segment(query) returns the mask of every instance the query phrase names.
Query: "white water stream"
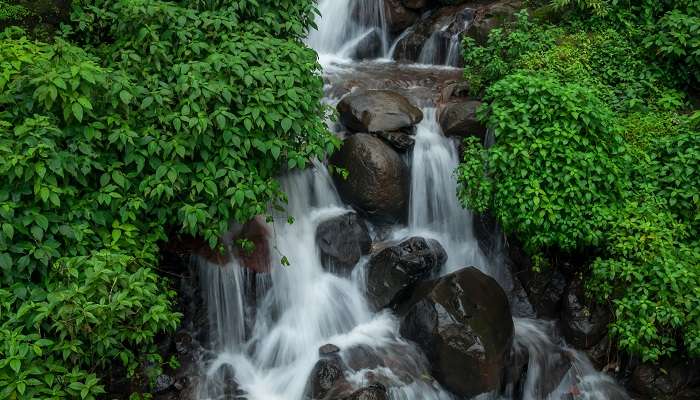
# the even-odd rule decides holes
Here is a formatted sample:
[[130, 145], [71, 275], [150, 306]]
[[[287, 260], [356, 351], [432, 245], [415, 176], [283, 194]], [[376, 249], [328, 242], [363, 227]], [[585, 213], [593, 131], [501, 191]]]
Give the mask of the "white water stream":
[[[224, 267], [205, 263], [199, 264], [200, 278], [210, 325], [209, 340], [213, 356], [206, 364], [198, 392], [198, 399], [305, 400], [310, 372], [319, 358], [319, 347], [331, 343], [339, 347], [341, 358], [350, 365], [359, 352], [368, 353], [379, 361], [374, 369], [349, 370], [345, 379], [360, 386], [371, 378], [387, 386], [391, 400], [457, 400], [429, 377], [429, 366], [423, 354], [414, 345], [400, 338], [397, 319], [388, 311], [372, 312], [364, 296], [364, 258], [356, 268], [352, 277], [342, 277], [324, 271], [315, 237], [317, 224], [350, 209], [340, 199], [324, 165], [317, 163], [310, 170], [289, 175], [283, 179], [283, 186], [290, 200], [286, 214], [279, 214], [270, 226], [272, 254], [271, 287], [256, 305], [255, 319], [246, 331], [246, 289], [239, 265], [234, 260]], [[456, 183], [453, 172], [460, 160], [455, 144], [441, 134], [434, 108], [423, 108], [424, 120], [418, 125], [410, 161], [412, 173], [408, 226], [395, 228], [392, 234], [395, 239], [417, 235], [435, 238], [441, 242], [448, 254], [448, 261], [443, 274], [472, 265], [497, 278], [503, 266], [482, 254], [472, 231], [472, 215], [461, 207], [456, 197]], [[348, 58], [348, 44], [356, 41], [372, 29], [385, 30], [382, 0], [319, 0], [319, 30], [311, 33], [307, 42], [322, 56], [337, 62]], [[531, 354], [523, 400], [538, 400], [536, 389], [545, 376], [538, 356], [552, 349], [560, 350], [537, 321], [517, 320], [515, 346]], [[559, 385], [565, 388], [583, 379], [589, 381], [585, 399], [604, 399], [596, 394], [602, 379], [583, 357], [574, 363], [584, 372], [568, 375]], [[283, 254], [289, 259], [291, 266], [282, 266], [279, 260]], [[296, 217], [293, 224], [287, 224], [287, 214]], [[384, 39], [384, 54], [390, 51]], [[566, 350], [575, 357], [581, 357], [577, 352]], [[232, 391], [234, 380], [238, 390]]]

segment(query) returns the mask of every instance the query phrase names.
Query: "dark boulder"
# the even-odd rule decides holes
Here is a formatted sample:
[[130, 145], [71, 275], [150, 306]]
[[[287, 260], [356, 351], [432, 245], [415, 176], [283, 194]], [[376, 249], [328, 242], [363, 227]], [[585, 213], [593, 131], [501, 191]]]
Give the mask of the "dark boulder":
[[380, 138], [399, 152], [404, 153], [409, 151], [413, 148], [415, 143], [415, 139], [409, 135], [403, 132], [397, 131], [384, 131], [375, 133], [376, 136]]
[[549, 267], [544, 270], [539, 272], [531, 272], [524, 283], [525, 290], [527, 291], [529, 300], [540, 318], [557, 318], [560, 314], [562, 301], [567, 285], [566, 277], [555, 268]]
[[309, 384], [311, 392], [311, 397], [314, 399], [323, 399], [332, 391], [337, 390], [338, 387], [344, 385], [345, 379], [341, 362], [338, 357], [332, 357], [328, 358], [323, 358], [318, 361], [313, 368], [310, 376], [310, 380]]
[[382, 384], [378, 383], [374, 383], [366, 387], [358, 390], [353, 393], [348, 397], [344, 400], [389, 400], [387, 390]]
[[464, 137], [473, 136], [478, 138], [482, 142], [484, 141], [487, 129], [477, 118], [477, 110], [483, 103], [479, 101], [470, 100], [461, 102], [451, 102], [441, 107], [439, 114], [439, 122], [444, 134], [448, 136], [455, 136]]
[[367, 132], [396, 131], [409, 129], [421, 121], [423, 117], [421, 110], [414, 106], [410, 101], [400, 94], [389, 90], [357, 90], [343, 97], [337, 106], [341, 123], [350, 130], [356, 132]]
[[399, 301], [416, 282], [429, 278], [433, 273], [437, 273], [447, 260], [446, 252], [436, 240], [412, 237], [396, 245], [387, 247], [372, 256], [367, 267], [367, 288], [369, 301], [377, 309], [391, 306]]
[[467, 398], [499, 390], [504, 382], [507, 360], [511, 350], [514, 328], [507, 297], [496, 281], [472, 266], [437, 279], [418, 284], [411, 298], [400, 310], [402, 317], [400, 331], [403, 336], [417, 343], [430, 360], [433, 376], [445, 387], [457, 395]]
[[328, 356], [339, 353], [340, 352], [340, 348], [335, 345], [331, 344], [325, 344], [319, 348], [319, 355], [322, 356]]
[[352, 269], [359, 260], [362, 255], [369, 253], [371, 246], [371, 240], [367, 226], [357, 214], [353, 212], [349, 212], [325, 221], [319, 224], [316, 231], [316, 241], [319, 246], [324, 267], [333, 271], [348, 272]]
[[401, 4], [405, 7], [409, 9], [415, 10], [419, 10], [425, 8], [430, 2], [431, 4], [431, 0], [401, 0]]
[[393, 33], [401, 32], [415, 23], [419, 16], [415, 11], [408, 8], [403, 5], [401, 0], [384, 0], [384, 7], [388, 30]]
[[636, 367], [632, 375], [631, 387], [637, 393], [653, 400], [691, 400], [700, 399], [700, 360], [689, 361], [677, 360], [674, 361], [666, 360], [656, 364], [642, 364]]
[[521, 0], [503, 0], [482, 8], [477, 11], [477, 16], [466, 32], [468, 36], [473, 38], [478, 44], [486, 44], [490, 31], [503, 25], [515, 19], [515, 14], [524, 7]]
[[455, 101], [460, 101], [468, 99], [471, 93], [471, 89], [469, 83], [465, 81], [461, 81], [457, 82], [452, 82], [446, 85], [441, 89], [440, 96], [440, 100], [443, 104]]
[[382, 51], [382, 38], [378, 29], [372, 29], [359, 40], [356, 45], [353, 53], [352, 58], [356, 60], [363, 60], [376, 58], [380, 56]]
[[406, 217], [410, 185], [409, 169], [398, 153], [379, 139], [369, 134], [355, 134], [345, 140], [340, 150], [335, 153], [330, 160], [332, 164], [346, 169], [349, 173], [347, 180], [335, 175], [336, 185], [342, 198], [365, 215], [381, 222], [394, 222], [404, 220]]
[[582, 349], [590, 349], [606, 336], [608, 323], [611, 321], [611, 315], [605, 307], [593, 304], [588, 304], [585, 300], [581, 281], [577, 279], [569, 283], [563, 298], [561, 321], [564, 335], [568, 343], [577, 348]]

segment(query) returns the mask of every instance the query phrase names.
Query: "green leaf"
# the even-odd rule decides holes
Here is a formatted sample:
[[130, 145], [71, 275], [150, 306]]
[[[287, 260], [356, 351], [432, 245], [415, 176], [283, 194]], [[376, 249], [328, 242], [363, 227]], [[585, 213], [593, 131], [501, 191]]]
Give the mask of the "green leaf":
[[154, 99], [152, 96], [145, 97], [141, 104], [141, 109], [146, 109], [153, 103]]
[[124, 90], [122, 90], [121, 92], [120, 90], [119, 96], [121, 100], [123, 103], [128, 105], [133, 97], [130, 93]]
[[7, 253], [0, 253], [0, 269], [7, 271], [12, 267], [12, 262], [13, 264], [12, 257]]
[[8, 239], [12, 240], [14, 236], [14, 227], [9, 223], [3, 223], [2, 226], [2, 230], [4, 234]]
[[281, 122], [281, 125], [284, 131], [287, 132], [289, 131], [292, 125], [292, 120], [288, 118], [284, 118]]
[[274, 159], [278, 159], [280, 155], [281, 150], [280, 147], [276, 146], [271, 146], [270, 150], [272, 155], [273, 155]]
[[21, 366], [21, 361], [18, 359], [12, 359], [9, 364], [10, 364], [11, 369], [16, 373], [19, 373]]

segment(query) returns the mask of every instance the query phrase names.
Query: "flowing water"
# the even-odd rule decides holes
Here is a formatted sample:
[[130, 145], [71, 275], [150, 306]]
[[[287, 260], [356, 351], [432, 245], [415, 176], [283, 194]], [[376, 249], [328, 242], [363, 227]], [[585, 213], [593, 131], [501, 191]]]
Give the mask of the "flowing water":
[[[319, 347], [332, 342], [340, 349], [339, 355], [350, 368], [345, 377], [348, 382], [360, 386], [369, 381], [378, 381], [385, 385], [392, 400], [457, 400], [429, 376], [429, 366], [424, 354], [400, 336], [397, 318], [388, 311], [373, 312], [364, 296], [366, 258], [361, 260], [350, 277], [337, 276], [324, 270], [315, 237], [316, 228], [320, 222], [348, 211], [349, 207], [342, 202], [324, 165], [318, 161], [308, 170], [283, 177], [283, 187], [290, 200], [286, 212], [278, 214], [268, 226], [271, 233], [272, 266], [267, 290], [254, 301], [248, 294], [251, 289], [240, 265], [234, 260], [223, 266], [199, 262], [200, 283], [208, 312], [210, 357], [205, 363], [198, 391], [199, 399], [305, 400], [309, 376], [319, 357]], [[394, 239], [417, 235], [439, 239], [448, 254], [448, 262], [442, 273], [449, 273], [465, 266], [475, 266], [499, 280], [503, 264], [498, 257], [482, 254], [472, 231], [472, 214], [461, 207], [456, 196], [456, 181], [453, 173], [460, 159], [455, 143], [443, 136], [437, 121], [435, 104], [422, 104], [424, 119], [417, 127], [414, 150], [407, 157], [412, 170], [408, 226], [395, 226], [391, 234]], [[506, 399], [542, 399], [542, 386], [553, 381], [556, 388], [548, 398], [559, 399], [576, 386], [578, 399], [602, 399], [617, 388], [612, 381], [597, 373], [585, 358], [554, 340], [547, 324], [540, 321], [517, 319], [515, 323], [514, 351], [524, 355], [528, 362], [524, 388], [508, 388]], [[386, 37], [382, 2], [378, 0], [320, 0], [318, 30], [311, 33], [307, 42], [319, 52], [322, 63], [326, 59], [346, 73], [362, 69], [348, 60], [349, 47], [370, 30], [379, 28]], [[568, 358], [573, 366], [559, 377], [551, 378], [551, 353]], [[420, 90], [414, 85], [406, 85], [405, 91]], [[377, 70], [392, 66], [383, 60]], [[370, 369], [364, 361], [368, 357], [374, 360]], [[296, 218], [293, 224], [287, 224], [288, 214]], [[281, 256], [288, 258], [289, 266], [282, 265]], [[384, 55], [390, 50], [384, 40]]]

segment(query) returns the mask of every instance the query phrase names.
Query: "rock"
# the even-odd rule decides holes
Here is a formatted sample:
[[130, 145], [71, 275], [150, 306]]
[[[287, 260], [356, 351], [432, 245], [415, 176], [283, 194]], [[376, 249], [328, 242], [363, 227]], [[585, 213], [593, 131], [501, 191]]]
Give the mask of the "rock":
[[430, 360], [433, 376], [446, 388], [458, 396], [468, 398], [501, 389], [504, 378], [507, 359], [511, 350], [514, 328], [507, 297], [496, 281], [472, 266], [437, 279], [418, 284], [410, 300], [399, 310], [402, 317], [400, 331], [404, 337], [417, 343]]
[[320, 247], [322, 260], [324, 267], [332, 271], [347, 272], [353, 268], [359, 260], [362, 255], [369, 253], [371, 246], [371, 240], [367, 226], [354, 212], [349, 212], [344, 214], [330, 219], [319, 224], [316, 230], [316, 241]]
[[326, 356], [338, 353], [340, 352], [340, 348], [335, 345], [331, 344], [327, 344], [322, 346], [319, 348], [319, 356]]
[[157, 377], [155, 381], [154, 393], [162, 393], [168, 390], [172, 389], [175, 383], [175, 379], [170, 375], [162, 374]]
[[335, 389], [339, 382], [345, 381], [343, 370], [340, 360], [334, 357], [335, 358], [324, 358], [318, 361], [312, 370], [310, 377], [310, 381], [311, 395], [313, 399], [324, 399], [328, 393]]
[[395, 60], [415, 62], [419, 60], [424, 48], [430, 46], [431, 59], [435, 62], [442, 63], [446, 61], [450, 46], [455, 38], [461, 39], [465, 31], [475, 16], [473, 7], [471, 3], [464, 5], [457, 5], [439, 8], [427, 13], [405, 32], [397, 43], [393, 56]]
[[477, 16], [466, 32], [468, 36], [473, 38], [479, 44], [486, 44], [490, 31], [495, 28], [502, 26], [506, 23], [515, 19], [515, 15], [523, 6], [522, 1], [518, 0], [504, 0], [481, 9], [477, 11]]
[[440, 101], [443, 103], [448, 103], [454, 100], [465, 100], [469, 98], [471, 91], [469, 83], [465, 81], [461, 81], [457, 82], [453, 82], [445, 86], [441, 91], [441, 96]]
[[584, 300], [584, 296], [582, 282], [577, 279], [570, 283], [563, 298], [562, 309], [562, 318], [561, 318], [564, 335], [568, 343], [579, 349], [590, 349], [606, 336], [607, 332], [607, 327], [611, 320], [611, 316], [605, 307], [597, 305], [588, 306]]
[[642, 364], [636, 367], [632, 374], [631, 386], [634, 391], [655, 400], [688, 400], [700, 398], [700, 361], [666, 360], [654, 365], [648, 364]]
[[436, 240], [412, 237], [396, 245], [385, 248], [373, 256], [368, 263], [367, 270], [367, 288], [369, 301], [377, 309], [391, 306], [401, 299], [409, 288], [417, 282], [428, 278], [439, 270], [447, 260], [447, 256], [442, 246]]
[[358, 60], [374, 59], [380, 56], [382, 51], [382, 38], [378, 29], [372, 29], [359, 40], [355, 48], [352, 58]]
[[419, 10], [424, 8], [428, 5], [429, 1], [430, 0], [401, 0], [401, 4], [405, 7], [409, 9], [415, 10]]
[[[224, 240], [234, 245], [234, 254], [242, 263], [246, 268], [257, 273], [266, 273], [270, 272], [271, 262], [269, 240], [271, 233], [263, 216], [257, 216], [243, 225], [233, 224], [230, 232], [226, 234]], [[241, 248], [236, 244], [238, 240], [246, 240], [254, 244], [252, 251], [248, 251]]]
[[524, 284], [525, 290], [527, 291], [530, 302], [535, 309], [539, 317], [544, 318], [557, 318], [560, 314], [562, 300], [567, 284], [565, 276], [555, 268], [549, 267], [540, 272], [532, 272]]
[[393, 131], [389, 132], [378, 132], [374, 135], [380, 138], [396, 150], [402, 153], [410, 151], [413, 147], [415, 143], [415, 139], [407, 134], [403, 132], [397, 131]]
[[384, 0], [384, 6], [388, 30], [392, 33], [397, 33], [402, 31], [414, 24], [418, 18], [419, 14], [412, 10], [407, 8], [403, 5], [401, 0]]
[[356, 371], [365, 369], [369, 370], [373, 370], [379, 367], [385, 367], [384, 362], [381, 357], [377, 354], [376, 350], [367, 345], [359, 344], [345, 350], [343, 358], [349, 368]]
[[330, 160], [332, 164], [346, 169], [349, 173], [348, 179], [343, 179], [336, 174], [335, 179], [336, 185], [343, 200], [351, 205], [367, 216], [381, 222], [392, 222], [401, 221], [406, 218], [410, 184], [410, 176], [408, 167], [400, 156], [390, 147], [376, 137], [366, 134], [355, 134], [345, 140], [340, 150], [335, 153]]
[[337, 107], [341, 123], [353, 132], [367, 132], [396, 131], [409, 129], [421, 121], [423, 117], [421, 110], [416, 107], [400, 94], [389, 90], [357, 90], [342, 98]]
[[358, 390], [345, 399], [348, 400], [390, 400], [386, 389], [382, 384], [378, 383], [374, 383], [366, 387]]
[[484, 141], [487, 129], [477, 118], [476, 113], [477, 109], [482, 105], [482, 102], [470, 100], [462, 102], [452, 102], [441, 107], [439, 114], [439, 122], [444, 134], [448, 136], [455, 136], [464, 137], [473, 136], [478, 138], [482, 142]]

